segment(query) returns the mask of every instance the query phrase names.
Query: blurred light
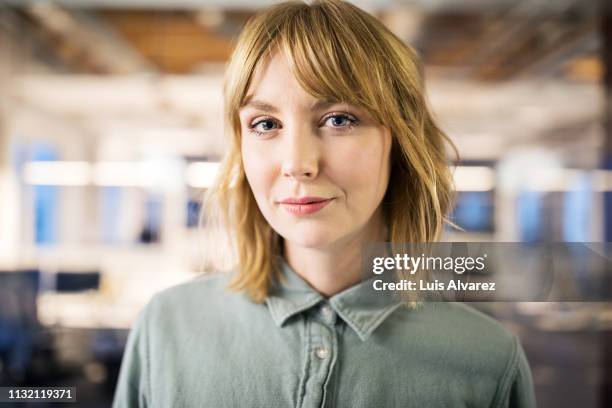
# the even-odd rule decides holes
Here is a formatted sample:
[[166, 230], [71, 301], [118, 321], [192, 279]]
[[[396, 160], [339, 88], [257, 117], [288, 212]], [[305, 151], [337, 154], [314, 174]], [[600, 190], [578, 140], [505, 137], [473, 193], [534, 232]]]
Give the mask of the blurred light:
[[[556, 153], [547, 150], [543, 148], [529, 148], [525, 149], [518, 149], [508, 152], [498, 163], [496, 167], [498, 173], [497, 182], [498, 191], [515, 194], [530, 189], [538, 190], [544, 188], [549, 191], [553, 184], [557, 184], [555, 172], [560, 172], [563, 168], [561, 160]], [[534, 180], [542, 175], [544, 176], [545, 180]]]
[[592, 177], [592, 186], [594, 192], [608, 192], [612, 191], [612, 171], [608, 170], [590, 170], [563, 168], [534, 168], [530, 170], [528, 177], [523, 178], [518, 186], [525, 191], [560, 192], [575, 191], [576, 181], [585, 176]]
[[162, 187], [167, 188], [173, 188], [182, 182], [180, 173], [177, 169], [180, 164], [170, 160], [134, 162], [99, 162], [92, 164], [87, 162], [55, 161], [39, 161], [27, 162], [24, 166], [24, 182], [32, 185], [77, 186], [95, 185], [100, 186]]
[[80, 186], [86, 185], [90, 183], [92, 167], [88, 162], [74, 161], [35, 161], [24, 164], [24, 180], [27, 184], [40, 185]]
[[593, 173], [593, 178], [594, 190], [600, 192], [608, 192], [612, 191], [612, 170], [594, 170]]
[[180, 191], [185, 186], [184, 173], [184, 159], [173, 156], [155, 155], [154, 158], [151, 153], [150, 158], [141, 162], [141, 170], [145, 175], [147, 184], [155, 189], [159, 191], [174, 192]]
[[97, 162], [95, 166], [93, 181], [94, 184], [102, 186], [149, 186], [154, 180], [147, 176], [146, 168], [141, 163], [135, 162]]
[[[147, 162], [98, 162], [94, 164], [81, 161], [32, 161], [24, 164], [23, 177], [25, 183], [32, 185], [82, 186], [88, 185], [150, 187], [160, 184], [168, 188], [180, 183], [180, 176], [177, 172], [179, 166], [172, 160]], [[612, 191], [612, 170], [587, 170], [545, 167], [529, 169], [529, 175], [514, 181], [516, 189], [536, 191], [570, 191], [576, 178], [590, 174], [593, 178], [593, 189], [597, 192]], [[495, 186], [495, 169], [484, 166], [457, 166], [452, 170], [457, 191], [491, 191]], [[217, 162], [195, 162], [188, 165], [184, 173], [184, 179], [187, 185], [196, 188], [208, 188], [212, 186], [221, 164]]]
[[541, 168], [539, 169], [532, 169], [531, 173], [525, 180], [525, 184], [524, 186], [526, 190], [547, 192], [554, 191], [566, 191], [570, 190], [576, 179], [582, 172], [578, 170], [559, 168]]
[[207, 188], [212, 186], [219, 169], [219, 162], [196, 162], [188, 165], [185, 174], [186, 181], [189, 186], [196, 188]]
[[457, 191], [488, 191], [493, 189], [495, 184], [495, 174], [493, 168], [482, 166], [456, 166], [453, 173], [455, 185]]

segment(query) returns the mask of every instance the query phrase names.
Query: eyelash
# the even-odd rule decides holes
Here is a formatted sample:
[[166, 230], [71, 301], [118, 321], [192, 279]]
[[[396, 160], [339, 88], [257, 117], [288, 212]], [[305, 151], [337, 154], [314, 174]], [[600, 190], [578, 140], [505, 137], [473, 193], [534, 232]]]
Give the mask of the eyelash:
[[[331, 113], [323, 118], [323, 123], [332, 118], [337, 117], [343, 118], [348, 120], [348, 125], [339, 127], [332, 127], [340, 132], [348, 132], [358, 125], [359, 123], [358, 119], [351, 115], [344, 113]], [[274, 119], [267, 117], [261, 119], [254, 123], [248, 125], [249, 132], [258, 136], [263, 136], [268, 132], [264, 132], [255, 130], [256, 126], [264, 122], [276, 122]]]

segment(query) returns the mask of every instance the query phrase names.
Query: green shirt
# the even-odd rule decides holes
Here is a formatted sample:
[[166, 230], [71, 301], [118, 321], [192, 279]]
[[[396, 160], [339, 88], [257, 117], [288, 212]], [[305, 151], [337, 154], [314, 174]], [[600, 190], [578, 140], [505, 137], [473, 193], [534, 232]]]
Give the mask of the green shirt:
[[391, 296], [374, 295], [367, 280], [327, 299], [312, 288], [283, 261], [284, 283], [276, 285], [264, 305], [253, 303], [244, 294], [226, 291], [229, 274], [209, 275], [166, 290], [156, 295], [139, 316], [129, 336], [116, 391], [113, 407], [351, 407], [535, 407], [531, 374], [523, 350], [517, 338], [492, 319], [463, 304], [446, 302], [426, 303], [416, 309], [406, 308]]

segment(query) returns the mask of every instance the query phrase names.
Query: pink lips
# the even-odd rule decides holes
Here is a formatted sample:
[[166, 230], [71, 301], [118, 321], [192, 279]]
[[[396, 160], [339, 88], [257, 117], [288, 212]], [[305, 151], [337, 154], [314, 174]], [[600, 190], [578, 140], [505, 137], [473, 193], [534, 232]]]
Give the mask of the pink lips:
[[328, 199], [321, 197], [302, 197], [298, 198], [288, 198], [280, 201], [280, 203], [284, 209], [293, 214], [298, 215], [305, 215], [314, 213], [322, 209], [334, 199], [332, 198]]

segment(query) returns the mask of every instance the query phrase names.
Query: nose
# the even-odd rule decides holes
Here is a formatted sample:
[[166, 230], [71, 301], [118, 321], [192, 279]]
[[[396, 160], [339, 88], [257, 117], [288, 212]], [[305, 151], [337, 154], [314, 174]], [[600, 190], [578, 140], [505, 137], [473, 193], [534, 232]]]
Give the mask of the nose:
[[289, 130], [286, 134], [286, 138], [284, 146], [282, 169], [283, 176], [293, 178], [297, 180], [306, 180], [316, 178], [319, 172], [320, 150], [318, 137], [310, 130], [304, 127], [300, 129]]

